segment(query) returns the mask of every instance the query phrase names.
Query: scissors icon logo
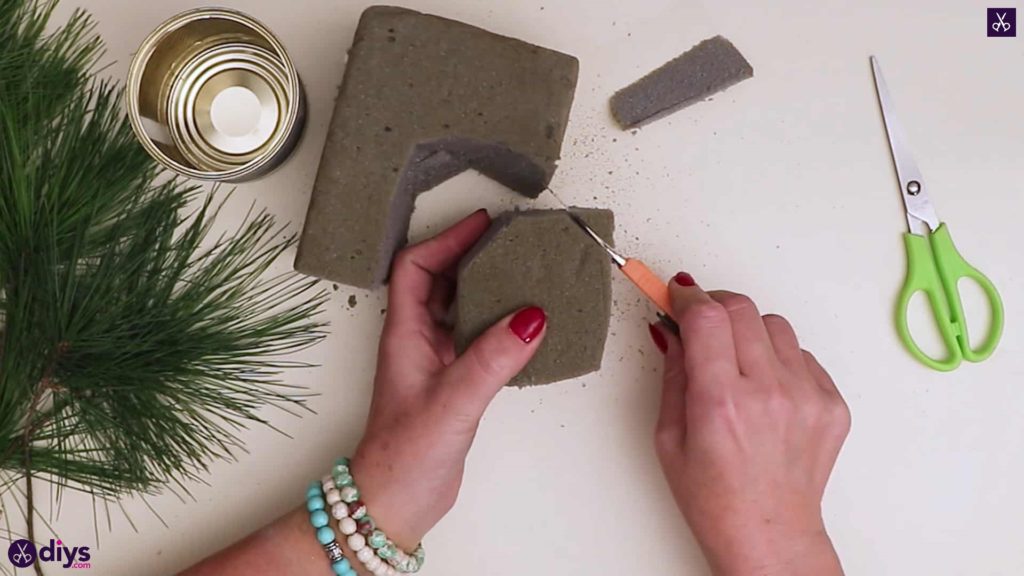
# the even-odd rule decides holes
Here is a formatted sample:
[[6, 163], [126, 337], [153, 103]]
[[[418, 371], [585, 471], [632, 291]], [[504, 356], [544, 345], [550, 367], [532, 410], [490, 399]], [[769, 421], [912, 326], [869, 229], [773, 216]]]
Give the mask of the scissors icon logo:
[[14, 566], [20, 568], [24, 568], [29, 566], [36, 560], [36, 550], [35, 546], [31, 541], [24, 539], [12, 541], [9, 547], [8, 554], [9, 559]]
[[27, 568], [33, 564], [36, 560], [36, 545], [30, 540], [21, 539], [23, 540], [14, 540], [7, 549], [7, 557], [11, 564], [18, 568]]
[[992, 24], [992, 28], [997, 32], [1001, 31], [1008, 32], [1011, 28], [1011, 24], [1005, 21], [1006, 13], [997, 13], [997, 17], [998, 21]]
[[1011, 37], [1016, 36], [1016, 8], [987, 8], [988, 32], [988, 37]]

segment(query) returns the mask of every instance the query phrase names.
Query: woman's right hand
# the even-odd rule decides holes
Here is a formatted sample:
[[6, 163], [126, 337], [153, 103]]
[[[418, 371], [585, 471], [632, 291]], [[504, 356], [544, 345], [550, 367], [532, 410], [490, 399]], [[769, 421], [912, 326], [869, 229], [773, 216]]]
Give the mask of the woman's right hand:
[[681, 330], [679, 338], [661, 326], [651, 326], [652, 337], [666, 356], [662, 405], [656, 433], [656, 450], [674, 497], [717, 576], [805, 575], [824, 576], [842, 575], [842, 569], [823, 524], [820, 505], [825, 487], [850, 426], [850, 412], [832, 380], [811, 354], [801, 349], [791, 325], [781, 316], [762, 316], [749, 297], [727, 292], [704, 292], [688, 274], [680, 273], [671, 284], [673, 315]]

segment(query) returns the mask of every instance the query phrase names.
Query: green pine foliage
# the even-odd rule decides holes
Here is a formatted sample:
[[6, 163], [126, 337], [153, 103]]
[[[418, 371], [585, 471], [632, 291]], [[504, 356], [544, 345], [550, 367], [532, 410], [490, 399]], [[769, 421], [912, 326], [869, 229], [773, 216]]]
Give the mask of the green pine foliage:
[[302, 407], [302, 391], [288, 387], [280, 379], [282, 370], [295, 366], [285, 356], [316, 343], [324, 335], [316, 315], [327, 297], [312, 281], [293, 274], [270, 276], [268, 267], [295, 241], [266, 213], [253, 213], [232, 233], [212, 238], [211, 225], [218, 208], [199, 187], [166, 176], [137, 143], [123, 113], [120, 90], [111, 82], [93, 78], [102, 47], [87, 15], [80, 11], [53, 32], [47, 25], [56, 0], [0, 0], [0, 496], [30, 476], [111, 499], [127, 494], [148, 493], [201, 476], [209, 462], [240, 448], [236, 433], [252, 423], [263, 423], [267, 406]]

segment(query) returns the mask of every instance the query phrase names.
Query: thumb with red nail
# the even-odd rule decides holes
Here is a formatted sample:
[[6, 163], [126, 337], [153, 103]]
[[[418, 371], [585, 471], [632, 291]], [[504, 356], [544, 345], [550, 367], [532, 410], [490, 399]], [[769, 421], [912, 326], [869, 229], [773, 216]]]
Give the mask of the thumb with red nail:
[[482, 209], [435, 237], [401, 251], [394, 261], [389, 292], [389, 308], [380, 344], [372, 404], [364, 436], [353, 459], [352, 468], [359, 481], [363, 501], [373, 510], [374, 517], [396, 544], [410, 551], [454, 505], [461, 483], [465, 461], [483, 413], [497, 393], [530, 361], [544, 339], [547, 317], [540, 307], [527, 307], [509, 314], [479, 336], [461, 356], [456, 356], [452, 335], [444, 320], [453, 297], [457, 263], [488, 228], [491, 220]]

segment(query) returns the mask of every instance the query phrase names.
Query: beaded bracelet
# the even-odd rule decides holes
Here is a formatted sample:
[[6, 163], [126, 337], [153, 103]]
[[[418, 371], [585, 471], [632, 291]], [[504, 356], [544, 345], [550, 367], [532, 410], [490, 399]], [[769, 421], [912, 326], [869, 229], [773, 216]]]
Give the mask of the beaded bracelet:
[[347, 543], [358, 559], [376, 576], [394, 576], [398, 573], [414, 573], [421, 569], [425, 559], [425, 551], [420, 543], [412, 553], [407, 553], [392, 542], [382, 530], [378, 529], [374, 520], [368, 513], [365, 505], [360, 499], [360, 492], [350, 471], [348, 458], [339, 458], [332, 470], [332, 474], [324, 477], [323, 484], [329, 502], [336, 500], [332, 506], [332, 514], [338, 521], [339, 530], [347, 537]]
[[358, 576], [350, 562], [344, 555], [340, 545], [337, 541], [334, 531], [329, 525], [329, 518], [325, 510], [326, 503], [325, 494], [320, 484], [312, 482], [306, 492], [306, 506], [310, 514], [310, 522], [316, 531], [316, 537], [325, 550], [331, 563], [332, 570], [336, 576]]

